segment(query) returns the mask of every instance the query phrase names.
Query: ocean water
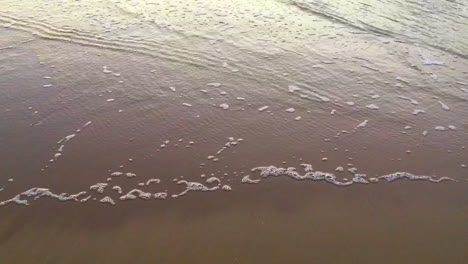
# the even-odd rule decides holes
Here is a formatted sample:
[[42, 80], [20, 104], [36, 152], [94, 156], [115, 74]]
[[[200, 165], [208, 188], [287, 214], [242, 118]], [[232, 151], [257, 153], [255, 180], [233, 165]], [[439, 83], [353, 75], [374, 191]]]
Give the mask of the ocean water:
[[[315, 1], [245, 0], [231, 1], [17, 0], [1, 0], [0, 5], [0, 165], [0, 263], [130, 263], [286, 263], [350, 263], [465, 263], [467, 189], [468, 95], [468, 4], [464, 1], [364, 1]], [[38, 242], [39, 237], [51, 243]]]

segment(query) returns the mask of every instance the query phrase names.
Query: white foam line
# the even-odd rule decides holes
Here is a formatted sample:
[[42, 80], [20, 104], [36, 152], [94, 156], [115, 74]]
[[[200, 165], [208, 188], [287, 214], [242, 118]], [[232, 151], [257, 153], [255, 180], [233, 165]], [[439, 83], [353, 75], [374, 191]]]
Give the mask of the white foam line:
[[261, 177], [265, 178], [272, 177], [286, 176], [298, 180], [326, 181], [337, 186], [349, 186], [357, 183], [362, 184], [377, 183], [380, 179], [384, 179], [390, 182], [401, 179], [416, 180], [427, 181], [437, 183], [444, 181], [457, 181], [448, 177], [443, 177], [437, 178], [429, 176], [420, 176], [405, 172], [398, 172], [378, 177], [367, 178], [366, 174], [359, 174], [354, 171], [356, 170], [347, 170], [353, 174], [353, 178], [348, 181], [339, 181], [334, 174], [320, 171], [314, 171], [311, 164], [301, 164], [304, 168], [305, 174], [303, 175], [297, 172], [295, 167], [282, 168], [273, 166], [261, 167], [257, 167], [252, 169], [253, 172], [259, 171]]
[[0, 202], [0, 206], [3, 206], [9, 203], [13, 202], [17, 204], [24, 205], [29, 205], [29, 200], [22, 198], [22, 196], [36, 200], [42, 197], [48, 197], [62, 201], [74, 201], [79, 202], [78, 197], [87, 193], [84, 191], [74, 194], [68, 194], [64, 193], [57, 195], [59, 194], [52, 193], [49, 189], [45, 188], [41, 188], [35, 187], [19, 194], [12, 198], [11, 199]]
[[[239, 143], [243, 141], [242, 137], [236, 140], [234, 137], [229, 137], [229, 141], [226, 143], [225, 144], [222, 148], [217, 151], [216, 155], [220, 155], [223, 151], [230, 147], [238, 145]], [[211, 155], [207, 157], [208, 160], [217, 161], [219, 161], [218, 160], [215, 155]]]
[[68, 142], [75, 138], [77, 135], [79, 133], [85, 128], [92, 124], [92, 121], [88, 121], [79, 129], [76, 130], [76, 133], [68, 135], [58, 141], [57, 144], [60, 144], [59, 148], [58, 148], [56, 153], [54, 154], [53, 158], [48, 161], [53, 162], [63, 155], [63, 153], [62, 153], [67, 142]]

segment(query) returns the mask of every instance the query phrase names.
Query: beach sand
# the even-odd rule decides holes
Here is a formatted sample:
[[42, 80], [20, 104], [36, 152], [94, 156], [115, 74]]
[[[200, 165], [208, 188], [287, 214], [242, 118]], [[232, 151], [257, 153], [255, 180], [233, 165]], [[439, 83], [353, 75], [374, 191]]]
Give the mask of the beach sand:
[[[28, 1], [5, 1], [0, 8], [0, 191], [0, 263], [466, 263], [467, 211], [468, 53], [463, 3], [443, 3], [449, 11], [440, 13], [438, 22], [426, 12], [434, 10], [427, 6], [416, 11], [413, 20], [394, 9], [397, 4], [372, 1], [373, 15], [361, 16], [362, 9], [340, 8], [328, 3], [326, 8], [312, 1], [205, 2], [197, 1]], [[302, 164], [312, 164], [316, 178], [325, 173], [337, 178], [296, 180], [290, 175], [263, 175], [251, 169], [264, 166], [293, 167], [304, 176]], [[379, 177], [400, 172], [427, 177], [389, 181]], [[121, 196], [136, 188], [153, 197], [121, 200]], [[49, 192], [26, 195], [31, 188], [47, 188]], [[385, 22], [386, 12], [399, 17], [398, 22]], [[102, 192], [92, 186], [98, 183], [107, 183]], [[76, 200], [59, 201], [84, 191]], [[259, 183], [242, 183], [246, 175]], [[99, 201], [108, 196], [115, 205]], [[153, 198], [155, 193], [164, 194], [166, 199]], [[160, 179], [160, 183], [145, 184], [151, 179]], [[381, 10], [382, 17], [376, 18], [376, 10]], [[124, 193], [111, 189], [118, 185]], [[407, 1], [408, 9], [417, 4]]]

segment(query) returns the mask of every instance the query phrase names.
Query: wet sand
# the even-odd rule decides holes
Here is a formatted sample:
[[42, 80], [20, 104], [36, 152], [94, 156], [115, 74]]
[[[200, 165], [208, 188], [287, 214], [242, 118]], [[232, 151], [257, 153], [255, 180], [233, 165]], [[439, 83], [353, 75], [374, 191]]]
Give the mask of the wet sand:
[[[0, 207], [0, 263], [287, 263], [464, 263], [466, 259], [468, 159], [466, 147], [468, 128], [466, 42], [463, 36], [448, 42], [436, 42], [446, 48], [428, 44], [426, 37], [441, 30], [440, 26], [408, 37], [400, 31], [383, 34], [391, 25], [382, 22], [380, 30], [372, 31], [351, 19], [334, 21], [330, 19], [331, 13], [311, 14], [296, 5], [286, 5], [280, 1], [262, 1], [257, 4], [276, 14], [260, 15], [239, 5], [229, 13], [230, 5], [216, 2], [218, 10], [197, 11], [194, 21], [165, 9], [192, 10], [196, 2], [161, 4], [162, 9], [138, 9], [139, 3], [117, 14], [110, 4], [84, 1], [75, 5], [65, 1], [42, 18], [35, 12], [46, 7], [48, 1], [24, 1], [23, 10], [8, 1], [7, 6], [0, 10], [0, 85], [2, 92], [0, 99], [0, 201], [6, 201], [34, 187], [48, 188], [53, 194], [87, 192], [78, 199], [92, 196], [86, 201], [58, 201], [49, 197], [19, 197], [29, 202], [27, 206], [11, 202]], [[287, 176], [263, 177], [252, 169], [259, 166], [294, 167], [302, 174], [301, 163], [312, 164], [315, 172], [333, 173], [339, 182], [366, 179], [367, 184], [353, 182], [352, 186], [342, 187], [323, 180], [295, 180]], [[368, 181], [373, 178], [405, 171], [414, 175], [454, 179], [435, 183], [426, 180]], [[167, 193], [167, 199], [140, 199], [121, 201], [119, 197], [136, 188], [152, 194]], [[220, 188], [210, 192], [189, 191], [185, 196], [173, 197], [187, 189], [183, 180]], [[244, 27], [231, 16], [243, 18], [253, 12], [253, 18], [263, 18]], [[227, 20], [224, 24], [211, 26], [215, 13]], [[108, 183], [102, 193], [89, 188], [96, 183]], [[260, 182], [253, 184], [241, 183], [245, 174]], [[116, 205], [98, 202], [108, 195]], [[221, 184], [205, 182], [209, 177], [217, 177]], [[161, 179], [160, 183], [144, 184], [150, 179]], [[111, 189], [120, 185], [122, 195]], [[61, 13], [69, 15], [69, 20], [60, 19]], [[110, 176], [114, 172], [123, 172], [121, 176]], [[158, 20], [164, 18], [173, 28]], [[198, 18], [205, 11], [208, 18]], [[222, 190], [226, 184], [233, 190]]]
[[371, 187], [359, 186], [344, 189], [326, 185], [304, 184], [279, 179], [268, 183], [239, 189], [228, 194], [194, 194], [191, 198], [176, 200], [121, 203], [111, 208], [97, 203], [61, 205], [56, 203], [37, 203], [32, 208], [18, 207], [9, 208], [7, 221], [2, 221], [2, 229], [8, 226], [8, 232], [2, 232], [2, 255], [7, 263], [31, 261], [35, 263], [47, 262], [56, 263], [64, 262], [71, 263], [93, 262], [118, 263], [140, 262], [145, 263], [197, 263], [212, 262], [235, 263], [282, 263], [292, 261], [302, 263], [313, 261], [324, 263], [353, 263], [368, 262], [391, 263], [463, 263], [466, 258], [466, 207], [465, 186], [459, 186], [407, 183]]

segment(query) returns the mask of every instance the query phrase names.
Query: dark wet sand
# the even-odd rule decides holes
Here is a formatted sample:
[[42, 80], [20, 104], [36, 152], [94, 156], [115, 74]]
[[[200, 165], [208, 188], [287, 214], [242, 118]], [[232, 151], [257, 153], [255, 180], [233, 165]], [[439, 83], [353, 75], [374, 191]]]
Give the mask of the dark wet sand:
[[[308, 50], [275, 52], [267, 55], [257, 52], [247, 54], [234, 45], [221, 45], [225, 56], [240, 72], [230, 72], [220, 66], [221, 56], [210, 53], [170, 54], [163, 60], [157, 48], [125, 50], [101, 47], [95, 42], [86, 44], [53, 38], [55, 31], [35, 35], [14, 26], [0, 29], [0, 47], [13, 46], [0, 50], [0, 168], [0, 202], [33, 187], [48, 188], [55, 193], [87, 191], [97, 199], [85, 203], [59, 202], [48, 198], [30, 199], [30, 206], [9, 204], [0, 208], [0, 263], [380, 263], [465, 263], [468, 258], [467, 169], [460, 166], [467, 163], [467, 100], [461, 82], [466, 80], [466, 59], [431, 49], [431, 56], [446, 61], [447, 67], [422, 66], [415, 45], [402, 43], [374, 44], [371, 36], [325, 40]], [[256, 166], [300, 167], [300, 163], [311, 163], [317, 171], [334, 172], [337, 166], [354, 167], [371, 177], [402, 171], [418, 175], [445, 176], [458, 180], [438, 183], [405, 180], [394, 182], [340, 187], [322, 182], [296, 181], [285, 177], [264, 179], [258, 184], [241, 184], [241, 178], [248, 173], [256, 179], [258, 174], [249, 171]], [[154, 193], [168, 190], [169, 195], [185, 190], [174, 179], [183, 179], [204, 182], [200, 175], [212, 173], [234, 189], [230, 192], [190, 193], [177, 199], [120, 201], [111, 186], [118, 185], [128, 191], [151, 178], [160, 178], [162, 183], [141, 188]], [[112, 171], [131, 171], [138, 175], [134, 178], [114, 178], [103, 194], [88, 191], [91, 184], [106, 181]], [[66, 145], [62, 157], [52, 164], [48, 162], [58, 150], [57, 141], [89, 122], [93, 122]], [[217, 162], [206, 160], [229, 141], [228, 137], [243, 138], [241, 143], [224, 151]], [[357, 56], [366, 56], [379, 71], [362, 67], [362, 61], [355, 62]], [[287, 87], [292, 84], [300, 86], [307, 99], [288, 92]], [[107, 194], [116, 200], [116, 206], [96, 202]], [[457, 130], [435, 131], [434, 126], [456, 125]], [[419, 100], [419, 106], [398, 98], [399, 94]], [[118, 77], [103, 73], [103, 65], [122, 75]], [[402, 76], [410, 83], [397, 86], [395, 76]], [[174, 46], [189, 47], [193, 42], [182, 39]], [[415, 109], [425, 109], [427, 113], [416, 116], [410, 113]], [[450, 106], [450, 111], [441, 109], [438, 99]], [[365, 129], [354, 128], [365, 120], [370, 120]], [[330, 97], [330, 102], [317, 101], [317, 95]], [[214, 82], [223, 83], [219, 89], [205, 85]], [[378, 104], [379, 110], [366, 109], [369, 103]], [[351, 178], [350, 173], [337, 173], [338, 178]], [[220, 103], [229, 103], [229, 110], [220, 110]], [[259, 112], [258, 107], [269, 105], [269, 111]], [[442, 77], [437, 83], [431, 77], [434, 73]], [[371, 90], [382, 98], [370, 99]], [[166, 148], [158, 148], [166, 140], [171, 140]], [[284, 111], [290, 107], [296, 108], [293, 114]], [[347, 106], [346, 101], [356, 102], [356, 106]], [[350, 133], [337, 136], [344, 129]], [[196, 143], [185, 149], [190, 140]]]
[[404, 182], [367, 188], [363, 186], [340, 188], [322, 184], [298, 184], [285, 179], [276, 179], [257, 186], [248, 186], [228, 194], [194, 194], [189, 197], [171, 201], [127, 202], [113, 208], [95, 204], [62, 204], [43, 200], [30, 207], [10, 207], [2, 210], [1, 255], [5, 263], [188, 263], [284, 263], [288, 262], [303, 263], [317, 262], [322, 263], [464, 263], [467, 257], [466, 248], [467, 199], [465, 185]]

